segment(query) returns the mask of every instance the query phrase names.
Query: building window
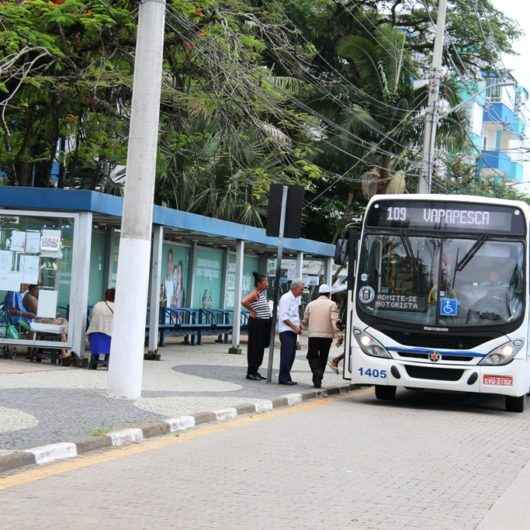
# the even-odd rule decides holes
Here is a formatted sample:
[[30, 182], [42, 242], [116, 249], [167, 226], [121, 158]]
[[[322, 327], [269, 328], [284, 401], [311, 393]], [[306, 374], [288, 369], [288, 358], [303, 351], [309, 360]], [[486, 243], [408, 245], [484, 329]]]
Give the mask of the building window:
[[501, 99], [501, 90], [500, 81], [497, 77], [486, 78], [486, 94], [488, 99], [498, 101]]

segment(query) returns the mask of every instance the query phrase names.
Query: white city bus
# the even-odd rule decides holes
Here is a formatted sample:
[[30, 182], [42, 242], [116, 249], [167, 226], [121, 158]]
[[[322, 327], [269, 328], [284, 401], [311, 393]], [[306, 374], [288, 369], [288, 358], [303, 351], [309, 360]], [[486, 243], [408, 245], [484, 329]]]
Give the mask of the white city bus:
[[528, 341], [528, 225], [530, 210], [526, 203], [476, 197], [440, 195], [386, 195], [373, 197], [366, 208], [361, 235], [351, 233], [348, 248], [350, 263], [347, 328], [345, 348], [344, 376], [355, 383], [374, 385], [377, 399], [390, 400], [395, 398], [397, 387], [505, 395], [506, 410], [523, 412], [530, 385], [530, 351]]

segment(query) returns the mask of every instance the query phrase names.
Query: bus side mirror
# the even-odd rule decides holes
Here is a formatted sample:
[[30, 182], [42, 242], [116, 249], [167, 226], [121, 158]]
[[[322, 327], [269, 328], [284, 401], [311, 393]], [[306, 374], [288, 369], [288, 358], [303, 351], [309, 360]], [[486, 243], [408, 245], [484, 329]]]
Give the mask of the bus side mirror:
[[338, 239], [336, 243], [334, 261], [336, 265], [343, 266], [347, 265], [348, 261], [348, 239]]
[[348, 252], [352, 260], [355, 260], [357, 256], [358, 246], [359, 242], [361, 238], [361, 234], [360, 230], [351, 230], [349, 234], [349, 252]]
[[349, 234], [348, 257], [348, 288], [350, 291], [354, 287], [356, 263], [358, 251], [358, 247], [361, 236], [361, 232], [358, 230], [352, 230]]

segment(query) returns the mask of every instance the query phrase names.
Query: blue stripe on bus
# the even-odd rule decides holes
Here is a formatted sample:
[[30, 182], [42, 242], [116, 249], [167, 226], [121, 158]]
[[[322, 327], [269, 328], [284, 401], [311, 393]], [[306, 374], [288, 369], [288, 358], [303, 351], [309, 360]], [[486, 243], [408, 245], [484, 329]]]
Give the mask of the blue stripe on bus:
[[471, 351], [451, 351], [432, 348], [433, 349], [429, 349], [419, 348], [413, 349], [393, 348], [391, 347], [386, 349], [391, 352], [401, 353], [405, 354], [409, 353], [424, 354], [429, 354], [436, 351], [441, 355], [448, 355], [458, 357], [475, 357], [482, 358], [488, 355], [480, 353]]

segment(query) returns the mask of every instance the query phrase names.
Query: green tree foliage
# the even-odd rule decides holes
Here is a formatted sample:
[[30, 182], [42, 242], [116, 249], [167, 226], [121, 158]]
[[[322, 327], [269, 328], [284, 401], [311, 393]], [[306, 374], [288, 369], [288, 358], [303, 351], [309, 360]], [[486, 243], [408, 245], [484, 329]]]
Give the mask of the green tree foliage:
[[[365, 199], [362, 183], [374, 183], [380, 191], [400, 176], [409, 190], [415, 189], [427, 89], [416, 87], [413, 81], [427, 77], [435, 2], [429, 0], [168, 0], [164, 54], [164, 69], [156, 195], [157, 202], [183, 209], [257, 225], [262, 224], [270, 182], [304, 185], [308, 200], [304, 211], [306, 235], [324, 240], [338, 235], [345, 221], [362, 209]], [[47, 186], [52, 162], [60, 161], [60, 186], [73, 186], [119, 193], [120, 189], [109, 177], [114, 168], [125, 165], [138, 2], [128, 0], [7, 0], [0, 3], [0, 62], [0, 169], [7, 174], [9, 184]], [[449, 44], [443, 58], [451, 73], [441, 90], [452, 106], [459, 103], [458, 81], [462, 75], [469, 76], [495, 66], [501, 53], [508, 52], [519, 28], [484, 0], [451, 0], [448, 23]], [[457, 152], [466, 145], [465, 116], [456, 112], [440, 123], [439, 145]]]
[[127, 120], [126, 109], [130, 100], [130, 81], [132, 73], [131, 53], [134, 48], [134, 33], [135, 25], [134, 2], [120, 1], [115, 2], [71, 0], [27, 0], [23, 2], [9, 1], [0, 4], [1, 36], [0, 55], [17, 57], [17, 61], [10, 73], [3, 76], [1, 88], [4, 95], [14, 97], [2, 103], [2, 141], [0, 145], [0, 165], [9, 176], [9, 183], [21, 185], [48, 185], [51, 164], [58, 158], [69, 171], [60, 184], [94, 187], [102, 167], [122, 158], [126, 142]]

